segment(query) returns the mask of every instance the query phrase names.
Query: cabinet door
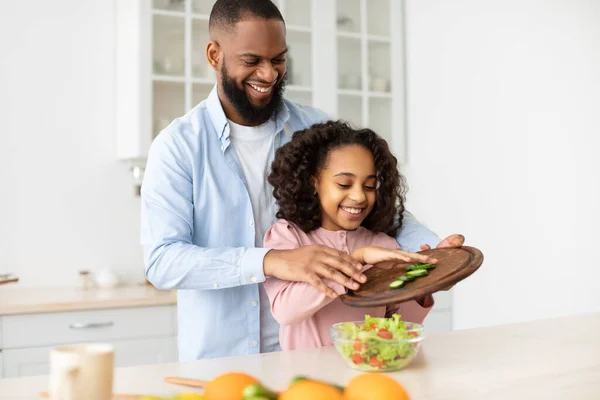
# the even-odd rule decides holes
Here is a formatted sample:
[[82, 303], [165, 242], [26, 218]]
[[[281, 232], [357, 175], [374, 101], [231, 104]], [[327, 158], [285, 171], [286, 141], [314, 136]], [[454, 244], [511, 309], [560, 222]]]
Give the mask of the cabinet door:
[[286, 39], [288, 48], [287, 61], [287, 84], [285, 97], [290, 100], [302, 104], [309, 105], [313, 105], [313, 33], [312, 4], [313, 0], [280, 0], [276, 3], [286, 22]]
[[[122, 367], [146, 364], [151, 364], [177, 361], [177, 347], [176, 336], [131, 340], [125, 340], [109, 342], [115, 347], [115, 367]], [[7, 378], [49, 374], [49, 354], [52, 346], [21, 349], [10, 349], [4, 351], [3, 362], [0, 366], [4, 365], [4, 377]]]
[[400, 161], [405, 160], [404, 153], [404, 97], [402, 1], [398, 0], [336, 0], [336, 34], [337, 76], [337, 116], [350, 122], [358, 127], [369, 127], [386, 139]]
[[0, 378], [2, 378], [4, 377], [3, 362], [3, 353], [0, 349]]
[[173, 335], [175, 331], [172, 315], [176, 313], [176, 306], [153, 306], [149, 307], [111, 309], [20, 315], [5, 316], [1, 319], [4, 336], [4, 349], [16, 349], [40, 347], [55, 344], [100, 341], [108, 341], [156, 336], [156, 337]]
[[4, 358], [3, 362], [4, 370], [4, 377], [9, 378], [38, 375], [45, 375], [49, 373], [49, 352], [52, 347], [42, 347], [40, 348], [21, 349], [3, 350]]

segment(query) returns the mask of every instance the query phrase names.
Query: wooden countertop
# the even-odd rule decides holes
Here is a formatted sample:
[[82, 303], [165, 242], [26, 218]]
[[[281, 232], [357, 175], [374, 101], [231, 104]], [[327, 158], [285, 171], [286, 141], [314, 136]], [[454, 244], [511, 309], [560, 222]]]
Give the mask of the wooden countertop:
[[[597, 337], [600, 330], [600, 313], [477, 329], [427, 335], [418, 358], [405, 369], [389, 375], [403, 384], [413, 400], [463, 400], [570, 399], [585, 400], [600, 399], [600, 342]], [[151, 365], [116, 369], [114, 392], [167, 395], [195, 390], [163, 383], [164, 377], [173, 376], [208, 379], [225, 372], [244, 371], [257, 377], [266, 385], [277, 390], [283, 389], [294, 375], [306, 375], [343, 385], [360, 372], [350, 369], [332, 346], [306, 351], [294, 351], [178, 363]], [[48, 389], [48, 376], [0, 380], [0, 398], [37, 399], [36, 392]]]
[[6, 285], [0, 288], [0, 315], [26, 314], [99, 309], [167, 305], [176, 304], [176, 291], [160, 291], [149, 285], [126, 286], [109, 289], [92, 289], [84, 290], [73, 287], [23, 287]]

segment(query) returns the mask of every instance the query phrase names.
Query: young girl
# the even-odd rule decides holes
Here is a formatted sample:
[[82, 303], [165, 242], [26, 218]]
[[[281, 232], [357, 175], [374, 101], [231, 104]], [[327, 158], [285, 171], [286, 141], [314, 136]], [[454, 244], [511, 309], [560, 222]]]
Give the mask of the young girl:
[[[291, 249], [314, 244], [325, 245], [348, 253], [359, 262], [369, 267], [379, 263], [409, 260], [432, 261], [422, 255], [401, 251], [395, 237], [401, 226], [404, 207], [405, 183], [397, 168], [397, 160], [391, 153], [386, 142], [369, 129], [356, 130], [341, 121], [328, 121], [295, 133], [291, 141], [277, 150], [269, 180], [274, 189], [274, 196], [279, 206], [277, 217], [281, 219], [265, 233], [264, 248]], [[344, 305], [340, 299], [328, 297], [307, 283], [284, 281], [269, 276], [263, 285], [271, 303], [271, 312], [280, 325], [280, 343], [283, 350], [319, 347], [333, 344], [328, 331], [333, 323], [362, 320], [366, 314], [376, 317], [382, 317], [397, 313], [406, 321], [421, 323], [433, 305], [433, 298], [429, 295], [417, 301], [411, 301], [390, 307], [354, 308]], [[346, 293], [346, 287], [332, 281], [325, 282], [339, 295]]]

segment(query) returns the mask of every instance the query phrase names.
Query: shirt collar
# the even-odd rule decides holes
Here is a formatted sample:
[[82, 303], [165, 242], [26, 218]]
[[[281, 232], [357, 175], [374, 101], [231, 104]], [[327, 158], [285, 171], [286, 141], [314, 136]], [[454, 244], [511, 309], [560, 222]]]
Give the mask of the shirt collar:
[[216, 133], [219, 139], [222, 139], [225, 129], [227, 125], [227, 119], [224, 112], [218, 96], [217, 85], [215, 84], [209, 95], [207, 99], [207, 109], [212, 123], [214, 127]]
[[[229, 136], [229, 131], [228, 122], [218, 95], [217, 83], [215, 84], [206, 101], [207, 109], [216, 133], [221, 142], [225, 142]], [[276, 126], [276, 133], [281, 131], [285, 123], [289, 120], [290, 116], [289, 107], [282, 101], [282, 106], [277, 110], [275, 118]]]

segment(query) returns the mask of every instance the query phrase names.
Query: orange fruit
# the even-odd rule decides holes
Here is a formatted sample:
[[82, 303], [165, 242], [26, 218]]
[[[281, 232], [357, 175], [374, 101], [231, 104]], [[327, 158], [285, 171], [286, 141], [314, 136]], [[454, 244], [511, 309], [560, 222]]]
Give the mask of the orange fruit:
[[244, 373], [234, 372], [232, 373], [228, 373], [218, 376], [207, 383], [204, 392], [204, 396], [209, 400], [243, 400], [243, 391], [248, 385], [260, 383], [257, 379]]
[[408, 394], [402, 385], [390, 377], [380, 373], [366, 373], [357, 376], [350, 380], [344, 391], [343, 400], [409, 400]]
[[291, 384], [285, 391], [280, 393], [278, 400], [342, 400], [343, 396], [341, 391], [334, 387], [325, 383], [313, 381], [308, 379]]

